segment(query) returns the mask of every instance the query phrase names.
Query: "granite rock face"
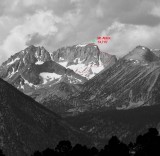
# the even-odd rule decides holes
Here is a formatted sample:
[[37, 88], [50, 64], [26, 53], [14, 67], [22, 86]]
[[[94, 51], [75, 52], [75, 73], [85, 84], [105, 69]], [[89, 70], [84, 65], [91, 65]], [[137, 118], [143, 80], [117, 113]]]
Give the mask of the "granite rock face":
[[60, 82], [72, 83], [75, 84], [79, 83], [83, 83], [87, 80], [86, 78], [79, 75], [72, 70], [64, 67], [54, 61], [51, 60], [51, 57], [49, 52], [44, 49], [44, 47], [40, 47], [30, 46], [24, 50], [21, 51], [12, 56], [0, 66], [0, 77], [7, 81], [13, 85], [17, 88], [25, 93], [29, 93], [34, 91], [34, 90], [48, 86], [50, 86]]
[[103, 70], [104, 68], [109, 67], [116, 63], [117, 60], [115, 56], [100, 51], [97, 45], [93, 44], [87, 44], [85, 45], [76, 45], [68, 47], [65, 47], [61, 48], [56, 51], [54, 51], [51, 55], [52, 60], [53, 60], [58, 63], [65, 67], [72, 69], [72, 70], [80, 75], [85, 77], [88, 79], [90, 79]]
[[[105, 69], [109, 68], [117, 62], [117, 60], [115, 56], [110, 55], [106, 53], [101, 53], [97, 45], [91, 44], [85, 45], [77, 45], [68, 47], [64, 47], [57, 50], [50, 54], [44, 47], [36, 47], [32, 45], [25, 49], [17, 53], [12, 56], [0, 66], [0, 77], [11, 84], [24, 93], [32, 97], [37, 101], [41, 103], [50, 108], [54, 108], [54, 107], [51, 101], [56, 99], [56, 101], [60, 104], [56, 106], [55, 112], [59, 112], [61, 109], [61, 103], [64, 107], [64, 103], [63, 100], [68, 100], [71, 96], [79, 94], [83, 88], [81, 84], [85, 83], [87, 80], [92, 78], [97, 75]], [[68, 107], [68, 103], [65, 107], [69, 108]]]
[[62, 113], [64, 113], [72, 115], [76, 115], [83, 112], [99, 110], [99, 111], [104, 110], [116, 109], [120, 110], [121, 109], [125, 110], [145, 106], [157, 105], [160, 101], [159, 99], [160, 93], [160, 58], [149, 49], [142, 46], [138, 46], [122, 58], [117, 61], [114, 65], [109, 68], [105, 69], [94, 77], [81, 86], [81, 91], [77, 94], [72, 96], [68, 100], [64, 101], [65, 105], [68, 103], [69, 108]]

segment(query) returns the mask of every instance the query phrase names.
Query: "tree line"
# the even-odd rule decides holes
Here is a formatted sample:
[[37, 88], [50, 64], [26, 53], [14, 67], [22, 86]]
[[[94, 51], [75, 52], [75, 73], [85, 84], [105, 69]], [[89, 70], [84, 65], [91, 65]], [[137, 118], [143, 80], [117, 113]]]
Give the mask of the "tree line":
[[[90, 148], [84, 145], [78, 144], [77, 144], [74, 146], [72, 146], [71, 142], [67, 140], [60, 141], [56, 147], [52, 149], [49, 148], [43, 151], [36, 151], [30, 156], [86, 156], [84, 155], [89, 156], [159, 156], [160, 154], [160, 137], [157, 129], [153, 128], [150, 128], [147, 133], [137, 136], [136, 141], [135, 143], [130, 142], [128, 145], [122, 142], [115, 136], [112, 137], [109, 141], [107, 145], [105, 145], [103, 149], [99, 150], [95, 147], [92, 147]], [[2, 150], [0, 150], [0, 156], [4, 156], [4, 154], [2, 152]]]

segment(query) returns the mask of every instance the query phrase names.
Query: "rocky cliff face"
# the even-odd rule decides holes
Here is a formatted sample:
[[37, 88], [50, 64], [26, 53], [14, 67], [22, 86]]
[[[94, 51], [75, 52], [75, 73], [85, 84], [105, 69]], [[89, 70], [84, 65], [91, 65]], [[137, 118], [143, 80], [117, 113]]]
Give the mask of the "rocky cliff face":
[[160, 88], [160, 58], [149, 49], [142, 46], [138, 46], [130, 52], [125, 56], [117, 61], [114, 65], [109, 68], [104, 70], [88, 81], [81, 87], [81, 91], [76, 95], [69, 98], [71, 99], [64, 101], [65, 105], [69, 106], [68, 110], [65, 110], [66, 114], [76, 114], [81, 112], [98, 110], [119, 109], [129, 109], [138, 107], [143, 106], [147, 106], [159, 104]]
[[37, 89], [42, 88], [45, 86], [49, 87], [59, 82], [63, 82], [76, 84], [79, 83], [83, 83], [87, 80], [86, 78], [79, 75], [72, 70], [71, 69], [67, 69], [54, 61], [51, 60], [50, 53], [45, 50], [44, 47], [37, 47], [31, 46], [21, 51], [12, 56], [6, 61], [4, 62], [0, 68], [0, 77], [7, 81], [23, 92], [26, 93], [32, 92]]
[[[50, 55], [42, 48], [40, 51], [45, 51], [40, 53], [36, 47], [32, 46], [25, 50], [27, 52], [22, 52], [11, 57], [11, 59], [3, 64], [1, 68], [1, 77], [15, 85], [18, 88], [22, 90], [25, 88], [27, 94], [54, 111], [64, 115], [65, 114], [76, 114], [80, 112], [89, 111], [100, 109], [128, 109], [143, 106], [147, 106], [157, 104], [159, 103], [160, 75], [159, 77], [160, 69], [160, 58], [157, 50], [150, 50], [148, 47], [138, 46], [128, 53], [127, 55], [115, 62], [111, 62], [111, 65], [104, 64], [106, 67], [95, 76], [83, 84], [75, 84], [76, 79], [86, 79], [75, 72], [68, 68], [84, 65], [82, 67], [90, 67], [91, 62], [97, 63], [97, 66], [107, 61], [108, 54], [101, 54], [97, 46], [92, 44], [93, 45], [80, 45], [69, 47], [59, 49]], [[35, 52], [33, 56], [30, 56], [20, 57], [23, 53], [28, 54], [31, 48]], [[46, 72], [54, 76], [54, 78], [46, 76]], [[64, 65], [65, 62], [68, 69], [67, 69], [59, 64]], [[55, 100], [58, 105], [53, 105]], [[13, 68], [14, 72], [10, 72]], [[24, 60], [24, 62], [20, 61], [18, 60]], [[81, 64], [79, 61], [75, 60], [81, 60]], [[24, 66], [23, 69], [19, 67]], [[32, 87], [34, 90], [30, 91]], [[31, 58], [26, 60], [25, 58]], [[39, 57], [39, 60], [35, 59]], [[32, 61], [27, 62], [28, 60]]]
[[74, 129], [59, 117], [59, 116], [42, 106], [31, 98], [25, 95], [14, 87], [1, 79], [0, 80], [0, 149], [2, 149], [7, 156], [24, 156], [29, 155], [36, 150], [42, 150], [49, 147], [54, 147], [61, 140], [71, 140], [75, 143], [83, 142], [83, 143], [87, 144], [87, 140], [85, 136]]
[[[81, 57], [81, 52], [77, 51], [79, 49], [83, 50], [95, 48], [94, 45], [78, 45], [71, 47], [70, 52], [65, 50], [69, 47], [58, 50], [52, 54], [45, 57], [48, 60], [38, 60], [33, 57], [27, 57], [29, 61], [26, 65], [27, 59], [22, 63], [16, 63], [26, 57], [21, 57], [18, 60], [19, 53], [16, 57], [12, 56], [10, 60], [5, 62], [1, 67], [1, 77], [10, 82], [17, 82], [12, 80], [17, 80], [16, 74], [24, 77], [26, 82], [30, 87], [32, 84], [36, 87], [35, 91], [26, 93], [35, 99], [51, 110], [65, 117], [69, 123], [88, 135], [91, 135], [96, 141], [100, 139], [104, 144], [112, 135], [116, 135], [123, 140], [129, 140], [134, 139], [134, 137], [145, 131], [150, 127], [155, 127], [159, 128], [160, 86], [160, 57], [158, 50], [151, 50], [147, 47], [139, 46], [135, 48], [125, 56], [114, 63], [110, 65], [106, 65], [106, 67], [92, 78], [90, 76], [84, 75], [89, 80], [82, 84], [68, 83], [68, 79], [64, 76], [58, 83], [54, 83], [55, 79], [44, 84], [43, 73], [44, 71], [60, 75], [64, 75], [66, 67], [73, 67], [74, 62], [76, 66], [91, 67], [90, 64], [93, 60], [95, 58], [94, 62], [97, 62], [97, 66], [102, 65], [105, 57], [107, 54], [102, 55], [102, 54], [95, 52], [93, 56], [85, 52]], [[51, 141], [56, 142], [59, 138], [69, 136], [72, 134], [80, 135], [74, 132], [70, 132], [70, 130], [64, 121], [60, 119], [57, 115], [51, 115], [51, 112], [40, 106], [31, 99], [31, 103], [28, 102], [26, 98], [19, 96], [23, 93], [18, 92], [18, 95], [11, 91], [11, 89], [5, 90], [5, 85], [1, 85], [1, 101], [0, 112], [2, 117], [0, 121], [4, 126], [0, 128], [2, 136], [1, 147], [6, 151], [13, 148], [12, 153], [16, 147], [20, 153], [28, 151], [31, 147], [26, 145], [29, 142], [34, 149], [42, 147], [38, 143], [36, 146], [32, 144], [32, 140], [26, 140], [33, 137], [36, 142], [40, 142], [45, 138], [44, 135], [46, 135], [50, 138], [54, 138], [56, 139]], [[6, 136], [12, 136], [13, 133], [13, 140], [5, 140], [7, 146], [3, 146], [4, 142], [3, 141]], [[23, 67], [24, 71], [13, 72], [11, 64], [14, 65], [14, 71], [17, 71], [21, 65]], [[23, 131], [19, 130], [19, 124], [25, 131], [26, 137], [23, 138]], [[18, 142], [14, 141], [15, 138], [24, 141], [24, 146]], [[48, 130], [51, 126], [50, 136], [48, 136]], [[37, 80], [37, 75], [41, 76], [43, 78]], [[48, 146], [50, 144], [45, 142], [41, 143]], [[36, 88], [40, 82], [42, 87]], [[77, 74], [80, 71], [74, 70], [73, 72]], [[28, 68], [31, 68], [31, 74], [29, 73]], [[17, 84], [23, 86], [21, 81]], [[53, 127], [61, 127], [56, 130]], [[6, 84], [3, 80], [1, 84]], [[77, 63], [74, 59], [78, 58]], [[28, 77], [34, 77], [29, 80]], [[69, 139], [74, 138], [72, 135]], [[8, 144], [13, 141], [12, 145]], [[27, 133], [31, 130], [31, 134]], [[38, 135], [42, 136], [39, 139]], [[45, 129], [47, 133], [44, 134]], [[83, 63], [79, 62], [80, 59]], [[19, 149], [25, 149], [22, 151]], [[56, 137], [54, 135], [57, 133]]]
[[115, 65], [99, 74], [92, 79], [85, 83], [82, 92], [78, 95], [76, 95], [69, 100], [70, 107], [65, 113], [72, 116], [65, 118], [69, 123], [77, 128], [82, 131], [91, 136], [95, 139], [102, 139], [102, 143], [106, 142], [111, 136], [116, 135], [122, 140], [128, 143], [131, 141], [135, 141], [137, 135], [141, 134], [147, 131], [148, 128], [152, 127], [156, 127], [160, 132], [160, 122], [159, 118], [160, 112], [160, 99], [159, 101], [160, 93], [160, 60], [158, 50], [154, 51], [142, 46], [138, 46], [118, 61]]
[[82, 84], [104, 70], [112, 66], [117, 61], [115, 56], [110, 55], [106, 53], [101, 53], [97, 45], [91, 44], [86, 45], [78, 45], [57, 49], [59, 50], [52, 52], [54, 53], [50, 53], [43, 47], [39, 47], [31, 46], [19, 52], [12, 56], [0, 66], [0, 77], [2, 78], [26, 94], [32, 97], [37, 101], [43, 103], [48, 99], [46, 105], [50, 103], [49, 100], [57, 99], [59, 101], [65, 100], [81, 91], [81, 87], [78, 85]]
[[117, 60], [115, 56], [114, 55], [110, 55], [106, 53], [100, 51], [97, 45], [93, 44], [88, 44], [84, 45], [77, 45], [68, 47], [64, 47], [59, 49], [58, 50], [53, 52], [51, 55], [52, 60], [62, 65], [63, 66], [71, 69], [78, 74], [89, 79], [93, 77], [105, 68], [108, 67], [112, 66]]

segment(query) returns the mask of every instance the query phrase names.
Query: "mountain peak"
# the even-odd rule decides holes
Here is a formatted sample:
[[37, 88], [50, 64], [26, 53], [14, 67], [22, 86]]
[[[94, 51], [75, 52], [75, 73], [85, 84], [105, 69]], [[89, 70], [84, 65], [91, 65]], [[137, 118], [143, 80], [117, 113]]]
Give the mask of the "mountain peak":
[[50, 53], [42, 46], [37, 46], [31, 45], [29, 46], [23, 50], [21, 51], [27, 51], [28, 53], [32, 53], [33, 55], [33, 51], [35, 53], [37, 51], [41, 51], [41, 53]]
[[124, 56], [124, 59], [132, 61], [133, 60], [139, 63], [148, 63], [158, 61], [159, 59], [150, 49], [144, 46], [140, 46], [140, 45], [136, 47], [130, 52], [128, 54]]
[[73, 84], [80, 83], [84, 83], [87, 79], [78, 74], [71, 70], [64, 67], [57, 63], [53, 60], [51, 60], [51, 56], [49, 52], [43, 47], [36, 47], [32, 45], [12, 56], [6, 61], [2, 64], [4, 65], [0, 67], [0, 77], [7, 81], [11, 83], [17, 88], [25, 93], [30, 92], [40, 87], [44, 87], [44, 86], [52, 83], [53, 84], [59, 83], [60, 81], [64, 81], [68, 83], [75, 83]]
[[26, 48], [35, 48], [37, 46], [31, 45]]
[[84, 44], [79, 44], [75, 46], [78, 47], [83, 47], [89, 46], [93, 47], [91, 46], [99, 47], [94, 43], [88, 43]]
[[94, 43], [85, 43], [83, 44], [79, 44], [71, 46], [61, 48], [53, 52], [51, 56], [54, 61], [58, 63], [67, 68], [69, 68], [73, 70], [74, 72], [87, 78], [87, 79], [91, 79], [93, 77], [101, 71], [107, 66], [111, 66], [112, 65], [116, 62], [116, 58], [109, 54], [101, 52], [99, 49], [99, 47]]

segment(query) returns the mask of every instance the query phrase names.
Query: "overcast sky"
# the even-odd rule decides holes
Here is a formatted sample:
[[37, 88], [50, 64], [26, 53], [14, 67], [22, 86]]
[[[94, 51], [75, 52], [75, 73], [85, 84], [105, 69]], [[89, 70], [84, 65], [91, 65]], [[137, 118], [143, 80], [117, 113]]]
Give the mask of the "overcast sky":
[[82, 43], [87, 43], [97, 38], [97, 36], [111, 36], [111, 40], [106, 44], [99, 44], [101, 51], [116, 55], [119, 57], [124, 55], [138, 45], [143, 45], [152, 48], [160, 49], [160, 0], [0, 0], [0, 63], [15, 53], [23, 49], [32, 44], [44, 46], [50, 53], [60, 47]]

